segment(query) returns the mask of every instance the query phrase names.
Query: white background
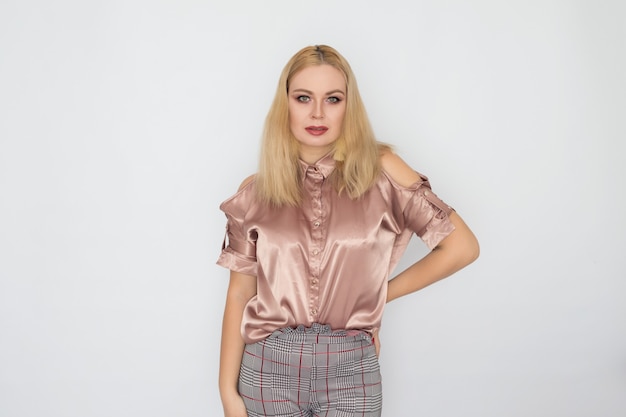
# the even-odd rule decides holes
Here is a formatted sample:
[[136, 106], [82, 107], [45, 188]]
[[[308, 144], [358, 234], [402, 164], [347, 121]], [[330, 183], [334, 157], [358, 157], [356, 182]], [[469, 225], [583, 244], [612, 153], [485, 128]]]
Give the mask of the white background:
[[[352, 64], [378, 138], [393, 143], [403, 159], [430, 177], [434, 190], [463, 216], [481, 240], [482, 258], [455, 277], [388, 305], [381, 337], [385, 416], [474, 417], [560, 416], [619, 417], [626, 415], [626, 242], [624, 161], [626, 133], [626, 8], [621, 1], [489, 1], [147, 1], [3, 1], [0, 5], [0, 416], [5, 417], [188, 417], [221, 415], [217, 386], [219, 337], [228, 272], [216, 266], [226, 221], [218, 207], [256, 167], [259, 135], [281, 70], [291, 55], [304, 46], [323, 42], [339, 49]], [[424, 244], [413, 242], [402, 266], [424, 253]]]

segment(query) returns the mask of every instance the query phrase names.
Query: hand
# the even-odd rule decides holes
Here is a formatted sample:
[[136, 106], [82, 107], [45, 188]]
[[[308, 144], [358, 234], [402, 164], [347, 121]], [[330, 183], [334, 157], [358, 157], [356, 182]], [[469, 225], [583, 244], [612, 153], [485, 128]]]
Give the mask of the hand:
[[248, 417], [247, 411], [243, 400], [240, 395], [235, 394], [223, 399], [222, 400], [224, 412], [224, 417]]
[[380, 344], [379, 331], [377, 330], [372, 333], [372, 339], [374, 343], [376, 352], [376, 356], [379, 357], [380, 353], [380, 349], [381, 345]]

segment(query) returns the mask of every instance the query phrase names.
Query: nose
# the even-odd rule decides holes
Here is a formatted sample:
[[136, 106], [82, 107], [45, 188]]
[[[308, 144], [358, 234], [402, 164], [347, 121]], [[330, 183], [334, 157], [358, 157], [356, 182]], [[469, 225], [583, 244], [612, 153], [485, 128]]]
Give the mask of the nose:
[[312, 119], [323, 119], [324, 117], [323, 109], [322, 107], [322, 103], [318, 101], [319, 102], [316, 102], [312, 109], [312, 113], [311, 115]]

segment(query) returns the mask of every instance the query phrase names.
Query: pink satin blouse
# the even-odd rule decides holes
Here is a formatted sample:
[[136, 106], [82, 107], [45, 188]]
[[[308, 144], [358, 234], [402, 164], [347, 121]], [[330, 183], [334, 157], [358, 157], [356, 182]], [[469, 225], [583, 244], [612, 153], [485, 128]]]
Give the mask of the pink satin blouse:
[[217, 263], [231, 270], [255, 276], [257, 280], [257, 294], [248, 303], [244, 311], [241, 331], [246, 344], [264, 339], [277, 329], [315, 323], [329, 324], [333, 329], [357, 329], [371, 332], [379, 328], [386, 300], [387, 280], [407, 246], [412, 233], [417, 234], [431, 249], [455, 229], [448, 216], [452, 210], [432, 192], [427, 178], [420, 174], [421, 180], [409, 187], [399, 185], [383, 171], [374, 186], [358, 200], [352, 200], [344, 194], [338, 195], [327, 179], [336, 166], [331, 154], [312, 165], [300, 161], [303, 172], [303, 204], [299, 207], [270, 208], [257, 201], [254, 180], [220, 205], [227, 218], [227, 239]]

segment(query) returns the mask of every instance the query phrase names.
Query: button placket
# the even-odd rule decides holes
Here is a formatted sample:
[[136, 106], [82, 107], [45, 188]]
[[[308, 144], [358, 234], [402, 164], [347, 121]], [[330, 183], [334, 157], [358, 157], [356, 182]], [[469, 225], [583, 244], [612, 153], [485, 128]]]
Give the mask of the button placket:
[[313, 321], [317, 320], [317, 316], [319, 313], [319, 278], [322, 253], [324, 245], [324, 234], [322, 228], [323, 211], [322, 196], [322, 188], [324, 184], [324, 180], [323, 175], [315, 167], [307, 169], [306, 188], [309, 192], [311, 215], [309, 223], [311, 239], [309, 253], [309, 265], [310, 273], [308, 287], [309, 291], [309, 312]]

